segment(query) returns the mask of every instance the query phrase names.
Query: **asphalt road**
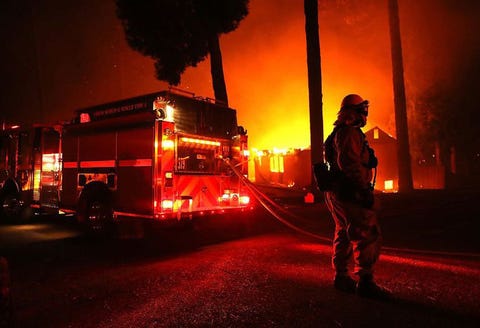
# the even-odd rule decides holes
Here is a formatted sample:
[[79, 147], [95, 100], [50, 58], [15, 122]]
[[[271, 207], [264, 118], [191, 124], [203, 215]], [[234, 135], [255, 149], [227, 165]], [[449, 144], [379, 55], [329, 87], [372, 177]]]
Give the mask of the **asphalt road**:
[[395, 300], [391, 302], [368, 300], [336, 291], [331, 287], [330, 251], [331, 221], [322, 204], [304, 205], [296, 201], [285, 202], [285, 208], [294, 215], [288, 219], [298, 227], [319, 236], [306, 235], [285, 227], [264, 211], [256, 211], [241, 217], [211, 217], [196, 221], [192, 229], [160, 229], [156, 226], [127, 222], [119, 226], [117, 238], [106, 240], [87, 237], [70, 221], [44, 220], [30, 224], [0, 226], [0, 247], [10, 266], [14, 327], [363, 327], [477, 327], [480, 317], [480, 251], [478, 237], [480, 215], [475, 202], [478, 192], [464, 192], [455, 194], [423, 192], [408, 196], [384, 195], [378, 198], [385, 239], [385, 249], [377, 268], [377, 280], [394, 292]]

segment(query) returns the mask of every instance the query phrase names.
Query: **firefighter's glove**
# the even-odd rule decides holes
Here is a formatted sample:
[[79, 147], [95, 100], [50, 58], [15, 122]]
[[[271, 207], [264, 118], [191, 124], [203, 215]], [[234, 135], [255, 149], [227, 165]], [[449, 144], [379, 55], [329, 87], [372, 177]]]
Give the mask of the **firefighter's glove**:
[[373, 207], [374, 203], [374, 196], [373, 189], [371, 188], [366, 188], [358, 191], [357, 196], [358, 203], [363, 207], [366, 208], [370, 209]]

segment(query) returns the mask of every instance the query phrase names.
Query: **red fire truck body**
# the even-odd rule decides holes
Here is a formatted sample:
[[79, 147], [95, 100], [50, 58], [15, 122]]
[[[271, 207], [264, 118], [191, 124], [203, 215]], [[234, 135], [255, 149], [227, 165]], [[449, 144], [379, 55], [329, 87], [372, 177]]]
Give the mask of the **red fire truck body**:
[[60, 140], [61, 126], [44, 126], [36, 125], [28, 128], [22, 128], [18, 126], [4, 127], [1, 132], [0, 139], [0, 194], [1, 214], [10, 217], [20, 214], [20, 209], [32, 206], [41, 207], [45, 210], [58, 210], [59, 202], [58, 191], [61, 184], [61, 157]]
[[157, 219], [190, 217], [194, 214], [217, 212], [233, 209], [246, 209], [249, 205], [249, 198], [239, 177], [234, 171], [247, 175], [248, 148], [246, 131], [237, 123], [235, 110], [218, 104], [212, 101], [170, 91], [164, 91], [78, 110], [73, 122], [63, 126], [62, 140], [63, 158], [63, 175], [60, 196], [62, 207], [76, 210], [80, 221], [99, 221], [115, 216], [143, 217]]

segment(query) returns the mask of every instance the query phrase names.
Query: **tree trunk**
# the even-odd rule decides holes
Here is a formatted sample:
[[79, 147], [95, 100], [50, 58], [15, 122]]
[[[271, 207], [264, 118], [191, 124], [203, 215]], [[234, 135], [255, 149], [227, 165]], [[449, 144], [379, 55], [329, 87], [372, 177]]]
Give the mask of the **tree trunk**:
[[228, 100], [226, 87], [223, 69], [222, 56], [220, 48], [219, 39], [218, 35], [216, 34], [210, 37], [209, 42], [210, 61], [211, 67], [212, 82], [214, 91], [214, 95], [216, 100], [221, 102], [228, 106]]
[[393, 77], [395, 117], [397, 140], [397, 151], [399, 171], [399, 179], [398, 183], [400, 192], [407, 192], [413, 190], [413, 184], [411, 168], [411, 162], [408, 129], [405, 90], [402, 51], [398, 6], [397, 0], [389, 0], [389, 19], [390, 27], [391, 49]]
[[[311, 148], [311, 164], [323, 162], [323, 137], [322, 94], [321, 65], [318, 17], [318, 0], [304, 0], [305, 23], [305, 27], [307, 51], [308, 89], [309, 95], [310, 136]], [[315, 181], [312, 173], [312, 187], [315, 187]]]

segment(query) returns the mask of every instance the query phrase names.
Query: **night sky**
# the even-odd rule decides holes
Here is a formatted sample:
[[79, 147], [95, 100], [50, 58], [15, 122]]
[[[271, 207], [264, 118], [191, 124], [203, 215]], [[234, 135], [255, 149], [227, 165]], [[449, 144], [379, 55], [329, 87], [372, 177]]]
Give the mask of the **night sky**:
[[[126, 43], [121, 25], [115, 14], [114, 0], [91, 0], [73, 1], [51, 0], [3, 0], [0, 4], [0, 13], [2, 49], [0, 68], [1, 75], [0, 118], [8, 123], [56, 122], [71, 119], [75, 109], [165, 89], [166, 83], [155, 80], [153, 62], [130, 49]], [[303, 4], [302, 0], [250, 0], [250, 13], [235, 32], [220, 37], [227, 88], [231, 107], [237, 109], [239, 123], [248, 129], [251, 147], [307, 147], [309, 143], [308, 102]], [[387, 9], [387, 0], [352, 1], [350, 6], [341, 5], [347, 1], [320, 0], [320, 31], [325, 131], [330, 131], [341, 99], [347, 93], [358, 93], [371, 101], [369, 123], [366, 128], [378, 126], [395, 136], [390, 51]], [[479, 32], [480, 2], [461, 0], [399, 0], [407, 99], [410, 102], [434, 82], [449, 84], [459, 72], [480, 60], [480, 41]], [[201, 96], [213, 97], [208, 59], [196, 68], [189, 68], [182, 77], [181, 87]]]

